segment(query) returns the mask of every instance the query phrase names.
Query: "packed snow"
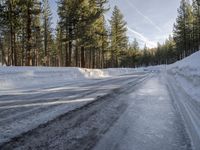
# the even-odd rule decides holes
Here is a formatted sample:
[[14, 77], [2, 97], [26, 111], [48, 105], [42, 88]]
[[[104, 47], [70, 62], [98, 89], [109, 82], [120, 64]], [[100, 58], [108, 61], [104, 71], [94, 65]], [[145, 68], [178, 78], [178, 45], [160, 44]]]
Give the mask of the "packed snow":
[[200, 51], [199, 51], [182, 60], [170, 65], [164, 65], [147, 67], [146, 70], [157, 72], [162, 72], [164, 77], [167, 81], [166, 85], [167, 84], [169, 88], [171, 96], [172, 96], [178, 109], [181, 114], [188, 132], [192, 141], [193, 146], [195, 150], [199, 150], [200, 148], [200, 114], [200, 61]]
[[198, 51], [198, 52], [182, 60], [177, 62], [177, 63], [170, 65], [168, 69], [168, 73], [173, 75], [180, 86], [184, 88], [185, 92], [187, 92], [187, 94], [191, 96], [191, 97], [199, 102], [200, 102], [200, 51]]
[[[0, 67], [0, 109], [2, 109], [0, 123], [4, 123], [4, 125], [0, 126], [1, 131], [4, 131], [4, 135], [0, 136], [0, 142], [6, 141], [22, 132], [26, 131], [38, 125], [48, 121], [64, 113], [82, 106], [95, 100], [99, 96], [107, 94], [112, 90], [126, 85], [133, 80], [135, 81], [151, 72], [156, 76], [160, 74], [162, 75], [162, 80], [166, 80], [168, 82], [161, 82], [168, 85], [169, 92], [175, 103], [184, 121], [188, 133], [192, 141], [193, 146], [196, 150], [200, 150], [200, 79], [200, 50], [192, 55], [182, 60], [171, 65], [153, 66], [145, 68], [138, 68], [134, 69], [123, 68], [117, 69], [113, 68], [109, 69], [97, 69], [75, 68], [32, 67]], [[32, 119], [37, 124], [32, 124]]]
[[93, 150], [191, 150], [190, 142], [186, 132], [184, 128], [180, 117], [174, 109], [170, 95], [166, 86], [163, 79], [163, 75], [159, 73], [152, 77], [148, 80], [144, 82], [138, 87], [137, 87], [130, 93], [123, 97], [123, 100], [126, 101], [128, 106], [124, 113], [121, 116], [105, 135], [98, 143]]
[[93, 69], [71, 68], [67, 68], [39, 67], [0, 67], [0, 94], [5, 94], [15, 92], [22, 90], [40, 89], [45, 88], [54, 87], [64, 85], [67, 83], [77, 82], [85, 80], [97, 79], [108, 78], [114, 76], [118, 76], [120, 75], [133, 73], [139, 71], [141, 71], [141, 69], [129, 69], [125, 68], [117, 69]]
[[186, 58], [171, 65], [167, 66], [167, 72], [168, 84], [170, 88], [171, 92], [171, 94], [174, 98], [180, 112], [186, 125], [186, 127], [193, 143], [194, 149], [199, 150], [200, 148], [200, 96], [200, 50], [192, 55]]
[[104, 96], [110, 93], [114, 90], [127, 85], [130, 82], [135, 82], [139, 79], [145, 77], [148, 72], [144, 73], [145, 72], [140, 73], [139, 70], [133, 69], [106, 69], [102, 70], [98, 69], [90, 70], [92, 69], [68, 68], [61, 68], [39, 67], [40, 68], [32, 67], [0, 67], [0, 134], [0, 145], [21, 134], [29, 131], [58, 117], [63, 114], [84, 106], [100, 97]]

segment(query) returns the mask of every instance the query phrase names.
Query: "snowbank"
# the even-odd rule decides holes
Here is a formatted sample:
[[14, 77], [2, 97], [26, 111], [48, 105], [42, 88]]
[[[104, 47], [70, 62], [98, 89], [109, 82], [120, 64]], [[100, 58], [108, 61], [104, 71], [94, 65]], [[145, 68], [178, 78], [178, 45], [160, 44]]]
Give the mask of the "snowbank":
[[138, 70], [134, 69], [127, 69], [123, 68], [119, 69], [92, 69], [72, 68], [68, 68], [40, 67], [0, 67], [0, 93], [4, 92], [5, 91], [19, 90], [24, 89], [28, 90], [32, 89], [45, 88], [53, 86], [60, 86], [73, 82], [83, 81], [93, 79], [98, 79], [121, 75], [125, 74], [129, 74], [134, 72]]
[[167, 70], [168, 70], [168, 73], [173, 75], [178, 83], [180, 84], [180, 86], [184, 88], [184, 89], [187, 93], [189, 95], [194, 99], [200, 102], [200, 50], [192, 55], [176, 63], [169, 66]]
[[25, 88], [23, 89], [32, 88], [43, 88], [54, 85], [63, 83], [67, 81], [72, 81], [76, 79], [83, 79], [87, 74], [82, 71], [77, 68], [56, 68], [38, 67], [40, 68], [32, 67], [0, 67], [0, 90], [9, 90], [20, 89]]
[[192, 141], [193, 146], [195, 150], [199, 150], [200, 148], [200, 50], [192, 55], [174, 64], [170, 65], [167, 67], [168, 79], [168, 84], [170, 88], [172, 95], [183, 118], [187, 129]]
[[134, 68], [136, 69], [130, 68], [111, 68], [107, 69], [102, 69], [102, 71], [106, 74], [110, 76], [114, 76], [125, 75], [137, 72], [143, 72], [144, 70], [144, 68]]

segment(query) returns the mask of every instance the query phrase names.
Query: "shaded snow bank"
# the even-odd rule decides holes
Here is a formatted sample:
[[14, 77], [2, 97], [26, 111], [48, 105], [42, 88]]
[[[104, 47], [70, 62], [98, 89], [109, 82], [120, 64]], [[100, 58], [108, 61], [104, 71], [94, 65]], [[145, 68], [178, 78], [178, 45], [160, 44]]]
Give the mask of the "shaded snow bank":
[[0, 67], [0, 92], [4, 91], [20, 89], [27, 89], [25, 90], [32, 89], [45, 88], [53, 86], [61, 86], [65, 84], [67, 84], [71, 82], [75, 82], [92, 79], [98, 79], [121, 75], [126, 74], [132, 73], [140, 70], [132, 69], [128, 69], [124, 68], [118, 69], [92, 69], [72, 68], [68, 68], [40, 67]]
[[[87, 76], [87, 74], [77, 68], [59, 68], [35, 67], [0, 67], [0, 90], [13, 90], [18, 89], [37, 88], [43, 88], [51, 86], [54, 86], [58, 84], [61, 84], [67, 81], [72, 81], [76, 79], [82, 79]], [[99, 76], [102, 76], [99, 72]]]
[[199, 150], [200, 148], [200, 50], [192, 55], [174, 64], [167, 66], [167, 70], [168, 84], [170, 86], [171, 92], [177, 105], [180, 112], [183, 118], [192, 141], [195, 150]]
[[130, 74], [137, 72], [144, 72], [145, 69], [143, 68], [111, 68], [107, 69], [102, 69], [103, 72], [109, 76], [118, 76]]
[[192, 55], [174, 64], [170, 65], [168, 69], [168, 73], [174, 76], [176, 80], [187, 93], [189, 95], [194, 99], [200, 102], [200, 50]]

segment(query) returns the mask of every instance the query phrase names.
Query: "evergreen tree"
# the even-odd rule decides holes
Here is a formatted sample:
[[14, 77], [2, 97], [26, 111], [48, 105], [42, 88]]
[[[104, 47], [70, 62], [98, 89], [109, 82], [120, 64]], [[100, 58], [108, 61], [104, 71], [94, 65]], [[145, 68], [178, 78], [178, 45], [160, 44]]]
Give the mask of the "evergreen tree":
[[121, 66], [124, 67], [137, 67], [138, 63], [139, 49], [140, 51], [139, 44], [135, 38], [134, 41], [130, 44], [129, 45], [128, 49], [125, 53], [125, 55], [122, 59]]
[[5, 1], [6, 7], [6, 12], [4, 13], [7, 13], [6, 18], [6, 25], [8, 30], [7, 30], [9, 33], [9, 43], [8, 54], [7, 52], [8, 56], [8, 64], [11, 65], [17, 65], [17, 57], [16, 40], [16, 33], [18, 29], [20, 21], [19, 23], [17, 18], [17, 16], [19, 12], [19, 10], [17, 6], [18, 6], [19, 0], [7, 0], [9, 1]]
[[189, 0], [182, 0], [180, 8], [178, 10], [178, 17], [175, 25], [174, 26], [174, 38], [176, 43], [176, 47], [179, 55], [179, 59], [181, 59], [185, 57], [190, 54], [190, 50], [192, 49], [192, 30], [193, 28], [192, 23], [193, 21], [192, 8], [189, 2]]
[[44, 34], [43, 32], [44, 36], [44, 58], [43, 62], [45, 66], [49, 66], [50, 64], [50, 56], [54, 57], [52, 56], [54, 55], [50, 55], [53, 54], [52, 46], [53, 38], [51, 26], [52, 25], [51, 20], [52, 19], [51, 14], [52, 16], [49, 4], [49, 1], [47, 0], [43, 0], [43, 26]]
[[126, 27], [126, 23], [122, 14], [117, 6], [115, 6], [114, 9], [110, 22], [111, 26], [111, 55], [112, 67], [118, 67], [120, 64], [120, 57], [123, 52], [127, 50], [128, 43], [128, 39], [126, 35], [127, 28]]
[[[86, 51], [86, 47], [88, 47], [89, 46], [91, 37], [90, 36], [92, 28], [92, 26], [96, 20], [100, 18], [103, 14], [106, 9], [104, 8], [104, 4], [106, 4], [108, 0], [77, 0], [73, 1], [69, 0], [62, 1], [64, 0], [60, 0], [59, 3], [59, 11], [60, 21], [59, 23], [62, 30], [65, 35], [65, 38], [63, 38], [63, 42], [65, 42], [65, 65], [67, 66], [71, 66], [72, 62], [72, 57], [73, 51], [72, 53], [73, 47], [73, 43], [75, 43], [76, 50], [75, 55], [81, 54], [80, 55], [80, 64], [81, 67], [85, 67], [86, 62], [85, 61]], [[78, 59], [79, 57], [77, 56], [74, 58]], [[80, 53], [78, 51], [79, 47], [80, 49]]]
[[0, 61], [2, 64], [3, 66], [4, 64], [4, 53], [3, 40], [3, 36], [5, 28], [6, 22], [6, 15], [5, 8], [6, 8], [5, 4], [5, 0], [1, 0], [3, 1], [0, 1], [0, 23], [1, 21], [0, 26]]
[[143, 51], [143, 66], [149, 66], [150, 59], [149, 58], [149, 52], [147, 47], [145, 43], [145, 45]]
[[200, 49], [200, 1], [198, 0], [193, 0], [193, 6], [192, 4], [193, 8], [193, 13], [194, 17], [193, 22], [193, 52], [194, 52]]
[[176, 54], [177, 56], [175, 48], [175, 43], [173, 37], [169, 36], [170, 37], [166, 40], [164, 45], [163, 46], [165, 50], [165, 56], [166, 62], [165, 60], [166, 64], [170, 64], [175, 62], [177, 57]]
[[134, 50], [136, 51], [139, 50], [139, 44], [136, 38], [135, 38], [131, 46], [133, 49]]
[[56, 42], [55, 46], [56, 44], [57, 54], [57, 66], [62, 67], [60, 66], [64, 66], [64, 59], [63, 55], [64, 57], [63, 52], [63, 45], [62, 38], [63, 40], [62, 28], [58, 25], [57, 24], [56, 33], [56, 41], [54, 42]]

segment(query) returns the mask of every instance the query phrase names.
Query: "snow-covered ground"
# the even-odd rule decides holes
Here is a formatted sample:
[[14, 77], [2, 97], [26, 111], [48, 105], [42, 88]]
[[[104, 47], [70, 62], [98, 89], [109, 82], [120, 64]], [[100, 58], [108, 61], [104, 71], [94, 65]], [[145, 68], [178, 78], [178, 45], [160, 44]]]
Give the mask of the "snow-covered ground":
[[180, 117], [174, 109], [172, 100], [168, 91], [167, 87], [164, 82], [163, 75], [160, 73], [154, 76], [146, 81], [133, 91], [123, 99], [127, 101], [128, 105], [126, 110], [106, 134], [98, 143], [93, 150], [191, 150], [190, 141], [184, 127]]
[[184, 59], [173, 64], [169, 65], [154, 66], [146, 68], [146, 70], [153, 71], [157, 71], [162, 72], [165, 77], [168, 86], [170, 91], [170, 93], [174, 100], [178, 109], [180, 112], [184, 121], [188, 132], [193, 143], [193, 147], [197, 150], [199, 150], [200, 148], [200, 94], [200, 51], [199, 51]]
[[65, 68], [39, 67], [0, 67], [0, 94], [4, 94], [20, 92], [20, 91], [38, 89], [53, 87], [59, 86], [63, 85], [67, 83], [68, 84], [74, 82], [79, 82], [84, 80], [84, 81], [92, 79], [99, 79], [128, 74], [136, 72], [141, 71], [141, 69], [128, 69], [124, 68], [118, 69], [102, 69], [104, 70], [96, 69], [92, 69], [70, 68]]
[[[131, 107], [137, 107], [141, 105], [141, 109], [142, 113], [138, 113], [133, 109], [127, 109], [128, 116], [124, 115], [119, 120], [119, 126], [122, 130], [127, 125], [127, 130], [135, 132], [135, 128], [129, 124], [121, 124], [124, 116], [128, 123], [130, 120], [133, 124], [137, 121], [139, 127], [146, 137], [146, 128], [149, 132], [149, 126], [145, 127], [146, 123], [148, 125], [149, 121], [142, 117], [153, 118], [151, 121], [160, 123], [160, 121], [170, 126], [169, 132], [162, 132], [166, 129], [161, 130], [163, 125], [155, 129], [152, 123], [152, 131], [166, 134], [170, 140], [175, 139], [179, 139], [178, 148], [182, 142], [178, 137], [183, 136], [179, 131], [185, 130], [172, 125], [180, 124], [175, 119], [179, 120], [170, 102], [172, 97], [181, 114], [195, 150], [200, 150], [200, 73], [200, 51], [183, 60], [171, 65], [154, 66], [146, 68], [132, 69], [120, 68], [122, 69], [98, 69], [64, 68], [38, 67], [0, 67], [0, 145], [5, 142], [25, 132], [27, 132], [62, 115], [96, 101], [99, 97], [111, 94], [109, 101], [118, 104], [117, 97], [113, 98], [113, 91], [127, 86], [131, 93], [137, 96], [127, 98], [127, 101], [122, 100], [125, 106], [131, 100]], [[133, 85], [147, 79], [146, 84], [136, 87], [139, 89], [135, 90]], [[90, 118], [90, 110], [88, 110], [86, 118]], [[152, 113], [158, 114], [159, 117], [151, 116]], [[133, 136], [130, 131], [130, 134], [124, 134], [124, 136]], [[97, 104], [96, 107], [100, 110], [103, 110]], [[141, 117], [134, 117], [135, 113]], [[87, 125], [88, 133], [90, 133], [90, 129]], [[162, 139], [162, 135], [155, 138]], [[159, 116], [159, 111], [164, 114]], [[144, 142], [150, 142], [148, 138]], [[167, 141], [174, 145], [173, 141]], [[130, 148], [134, 141], [129, 144]], [[105, 112], [110, 115], [109, 110]], [[160, 106], [164, 107], [160, 111]], [[91, 121], [86, 123], [91, 125]], [[173, 132], [171, 129], [175, 127]], [[151, 110], [151, 105], [154, 111]], [[176, 135], [170, 133], [177, 133]], [[137, 139], [141, 141], [144, 139]], [[148, 143], [146, 145], [148, 150]], [[102, 117], [101, 114], [98, 118]], [[156, 107], [155, 111], [153, 107]], [[166, 141], [160, 140], [166, 143]], [[96, 114], [96, 109], [94, 109]], [[120, 139], [121, 137], [116, 137]]]
[[76, 82], [86, 80], [107, 78], [120, 75], [129, 74], [137, 72], [148, 71], [158, 71], [167, 69], [168, 74], [170, 74], [174, 76], [177, 82], [185, 91], [189, 95], [194, 99], [200, 102], [200, 50], [194, 54], [183, 60], [171, 65], [154, 66], [146, 68], [131, 69], [125, 68], [115, 69], [117, 68], [105, 69], [92, 69], [72, 68], [68, 68], [38, 67], [0, 67], [0, 94], [3, 94], [9, 91], [13, 92], [16, 90], [23, 90], [38, 89], [51, 87], [72, 82]]
[[0, 145], [5, 142], [13, 138], [31, 130], [56, 118], [61, 115], [82, 107], [94, 101], [99, 97], [107, 95], [114, 90], [126, 86], [130, 82], [135, 82], [140, 81], [140, 78], [144, 78], [149, 72], [144, 72], [140, 73], [139, 70], [131, 69], [109, 69], [101, 70], [95, 69], [95, 70], [75, 68], [50, 68], [42, 67], [38, 68], [32, 67], [1, 67], [0, 70], [0, 115]]
[[177, 62], [174, 64], [167, 66], [167, 73], [168, 85], [171, 92], [172, 97], [173, 97], [182, 116], [186, 125], [186, 127], [191, 138], [195, 149], [198, 150], [200, 149], [200, 96], [200, 50], [192, 55], [182, 60]]
[[173, 64], [168, 67], [168, 73], [174, 76], [179, 85], [184, 88], [185, 92], [189, 95], [194, 99], [200, 102], [200, 51], [198, 51], [198, 52], [182, 60], [177, 62], [178, 63]]

